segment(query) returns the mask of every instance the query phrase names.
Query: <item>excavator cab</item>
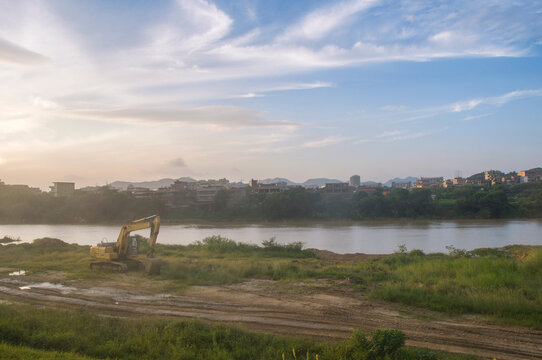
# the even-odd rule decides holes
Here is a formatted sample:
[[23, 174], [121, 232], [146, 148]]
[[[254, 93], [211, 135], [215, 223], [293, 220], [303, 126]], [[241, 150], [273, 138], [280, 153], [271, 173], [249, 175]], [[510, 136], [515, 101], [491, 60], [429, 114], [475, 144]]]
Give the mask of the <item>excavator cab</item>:
[[[90, 250], [90, 254], [92, 258], [99, 259], [90, 263], [91, 269], [108, 270], [123, 272], [128, 270], [130, 264], [142, 264], [149, 275], [155, 275], [160, 273], [160, 260], [154, 257], [154, 249], [159, 231], [160, 223], [160, 218], [157, 214], [149, 217], [136, 220], [122, 226], [117, 241], [112, 243], [102, 242], [96, 246], [92, 246]], [[137, 239], [129, 235], [133, 231], [140, 230], [150, 228], [149, 247], [146, 258], [142, 259], [138, 259], [138, 246]]]

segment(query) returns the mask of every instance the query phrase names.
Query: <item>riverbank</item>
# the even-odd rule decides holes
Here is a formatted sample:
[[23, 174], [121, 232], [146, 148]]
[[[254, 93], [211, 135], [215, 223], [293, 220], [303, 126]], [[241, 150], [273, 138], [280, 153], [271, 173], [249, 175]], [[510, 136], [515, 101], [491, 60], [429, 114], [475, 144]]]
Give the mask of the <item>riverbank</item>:
[[[302, 336], [315, 339], [328, 339], [323, 343], [313, 340], [309, 348], [286, 342], [297, 349], [310, 349], [311, 354], [327, 347], [328, 341], [339, 341], [332, 352], [339, 354], [352, 330], [362, 328], [368, 333], [376, 329], [396, 329], [406, 333], [406, 345], [441, 351], [503, 359], [525, 359], [542, 356], [542, 324], [538, 303], [541, 298], [540, 247], [513, 246], [500, 249], [482, 249], [470, 252], [454, 249], [447, 255], [404, 250], [389, 255], [341, 254], [312, 249], [304, 249], [301, 244], [283, 245], [270, 241], [261, 246], [238, 243], [218, 236], [190, 245], [157, 245], [157, 255], [164, 261], [160, 277], [148, 277], [142, 272], [135, 271], [122, 274], [89, 271], [89, 246], [70, 245], [53, 239], [38, 240], [31, 244], [13, 244], [0, 247], [0, 298], [2, 302], [36, 304], [67, 309], [83, 309], [88, 312], [129, 319], [156, 317], [164, 319], [188, 318], [216, 322], [233, 323], [248, 329], [289, 336]], [[208, 331], [211, 335], [220, 333], [212, 324]], [[34, 314], [31, 323], [39, 323], [40, 315]], [[70, 332], [71, 324], [57, 326]], [[172, 326], [167, 319], [156, 331], [165, 326]], [[33, 312], [24, 310], [9, 310], [25, 314]], [[267, 358], [280, 358], [280, 348], [278, 353]], [[430, 359], [446, 358], [437, 354]], [[258, 347], [252, 347], [249, 351], [260, 351]], [[67, 318], [78, 317], [77, 312]], [[155, 322], [143, 325], [153, 327]], [[62, 318], [67, 316], [47, 315]], [[65, 351], [73, 350], [53, 347]]]

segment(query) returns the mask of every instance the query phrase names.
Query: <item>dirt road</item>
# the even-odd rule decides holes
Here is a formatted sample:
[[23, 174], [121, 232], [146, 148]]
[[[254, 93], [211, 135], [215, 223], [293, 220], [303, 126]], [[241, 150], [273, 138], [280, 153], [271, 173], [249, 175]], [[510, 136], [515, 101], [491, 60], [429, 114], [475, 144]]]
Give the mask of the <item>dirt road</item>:
[[172, 318], [195, 318], [204, 320], [233, 323], [256, 330], [280, 334], [326, 338], [347, 338], [354, 327], [369, 330], [380, 328], [391, 328], [403, 330], [407, 336], [407, 345], [422, 347], [449, 352], [469, 354], [498, 359], [542, 359], [542, 331], [524, 328], [495, 325], [472, 319], [450, 319], [427, 312], [381, 302], [370, 301], [357, 296], [353, 292], [334, 290], [318, 285], [287, 284], [270, 281], [256, 280], [238, 285], [224, 286], [192, 287], [183, 295], [173, 295], [157, 292], [157, 285], [150, 280], [134, 279], [124, 274], [119, 279], [102, 282], [97, 286], [90, 281], [61, 281], [63, 276], [34, 277], [0, 278], [0, 297], [5, 301], [29, 303], [60, 307], [82, 307], [103, 313], [125, 316], [156, 316]]

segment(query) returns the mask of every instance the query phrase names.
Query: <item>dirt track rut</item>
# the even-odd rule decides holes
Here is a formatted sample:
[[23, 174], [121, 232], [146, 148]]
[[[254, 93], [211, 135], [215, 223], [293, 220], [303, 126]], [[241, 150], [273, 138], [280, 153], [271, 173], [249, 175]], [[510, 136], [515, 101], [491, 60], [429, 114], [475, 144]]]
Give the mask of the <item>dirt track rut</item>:
[[398, 308], [386, 304], [355, 298], [347, 295], [310, 291], [301, 287], [292, 291], [279, 290], [274, 283], [269, 281], [254, 281], [239, 285], [216, 287], [194, 287], [182, 296], [139, 292], [136, 288], [122, 289], [115, 287], [91, 287], [63, 286], [47, 283], [33, 283], [9, 278], [0, 280], [0, 296], [7, 300], [51, 306], [64, 306], [82, 307], [99, 312], [124, 316], [157, 316], [175, 318], [193, 318], [239, 324], [252, 329], [280, 334], [326, 338], [347, 338], [354, 327], [369, 330], [380, 328], [394, 328], [404, 331], [409, 345], [450, 352], [469, 354], [506, 360], [519, 359], [542, 359], [542, 331], [518, 327], [509, 327], [471, 321], [446, 320], [442, 321], [420, 319], [397, 311]]

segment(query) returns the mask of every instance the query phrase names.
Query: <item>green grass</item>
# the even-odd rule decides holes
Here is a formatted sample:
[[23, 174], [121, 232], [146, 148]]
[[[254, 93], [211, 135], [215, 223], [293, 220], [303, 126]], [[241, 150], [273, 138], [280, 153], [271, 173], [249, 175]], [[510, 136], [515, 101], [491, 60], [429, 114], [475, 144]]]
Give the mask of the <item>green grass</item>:
[[531, 248], [525, 247], [521, 258], [512, 255], [513, 248], [499, 250], [487, 249], [464, 253], [463, 256], [420, 256], [414, 257], [407, 254], [398, 254], [391, 258], [383, 261], [388, 267], [382, 270], [389, 274], [388, 279], [379, 282], [372, 295], [386, 300], [393, 301], [453, 314], [480, 314], [489, 316], [496, 320], [514, 324], [542, 328], [542, 255], [542, 248]]
[[[238, 283], [252, 279], [265, 279], [281, 281], [310, 282], [324, 278], [329, 286], [354, 288], [362, 294], [386, 300], [438, 311], [448, 314], [475, 314], [485, 316], [497, 321], [542, 329], [542, 247], [510, 246], [503, 249], [479, 249], [471, 252], [449, 247], [450, 255], [440, 254], [424, 254], [421, 250], [404, 251], [379, 259], [365, 262], [328, 260], [318, 258], [314, 251], [304, 249], [301, 243], [282, 245], [271, 239], [260, 246], [240, 243], [218, 236], [214, 236], [190, 245], [157, 245], [156, 256], [164, 261], [159, 279], [164, 281], [166, 291], [181, 291], [193, 285], [221, 285]], [[98, 279], [111, 278], [112, 274], [105, 272], [92, 272], [89, 268], [90, 259], [88, 246], [71, 245], [45, 238], [30, 244], [9, 244], [0, 247], [0, 262], [4, 268], [24, 269], [31, 273], [50, 271], [65, 271], [69, 279]], [[134, 272], [132, 276], [146, 276], [141, 272]]]
[[55, 351], [37, 350], [23, 346], [19, 346], [11, 345], [4, 343], [0, 343], [0, 358], [4, 360], [76, 360], [91, 360], [97, 358], [92, 358], [78, 355], [73, 353], [68, 353]]
[[419, 349], [407, 349], [402, 346], [404, 337], [401, 332], [382, 330], [376, 331], [368, 336], [359, 331], [354, 332], [348, 341], [334, 342], [320, 342], [308, 339], [285, 337], [250, 332], [230, 325], [212, 325], [198, 321], [185, 320], [129, 319], [105, 317], [89, 314], [82, 310], [70, 311], [37, 308], [19, 305], [0, 305], [0, 357], [4, 358], [2, 350], [14, 359], [40, 358], [51, 359], [106, 359], [273, 359], [280, 360], [283, 353], [287, 359], [293, 359], [294, 348], [298, 359], [305, 359], [308, 352], [310, 359], [314, 359], [317, 353], [322, 360], [384, 359], [387, 354], [395, 354], [395, 359], [476, 359], [472, 357], [438, 354]]
[[5, 245], [0, 247], [0, 262], [3, 267], [10, 267], [18, 269], [23, 269], [30, 273], [36, 273], [46, 271], [63, 271], [72, 272], [85, 270], [89, 269], [90, 264], [89, 251], [89, 246], [70, 245], [57, 239], [44, 238], [42, 239], [37, 239], [32, 243], [11, 244]]

